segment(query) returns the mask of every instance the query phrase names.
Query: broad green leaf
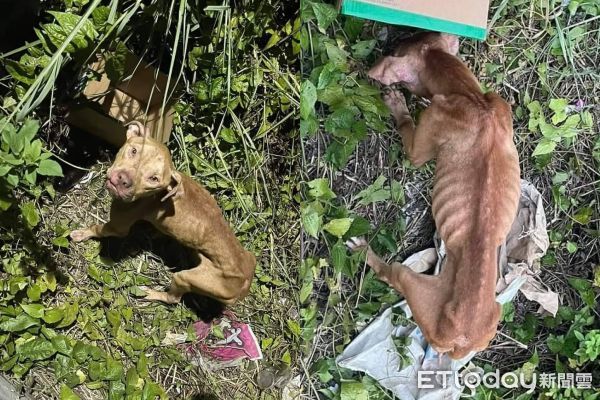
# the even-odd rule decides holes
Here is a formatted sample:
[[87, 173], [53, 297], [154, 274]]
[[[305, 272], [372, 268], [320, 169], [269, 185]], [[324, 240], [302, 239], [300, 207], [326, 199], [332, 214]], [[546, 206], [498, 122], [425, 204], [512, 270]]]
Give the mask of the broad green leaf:
[[336, 8], [329, 4], [313, 2], [310, 2], [317, 21], [318, 26], [321, 31], [325, 31], [331, 24], [336, 18], [338, 14]]
[[68, 356], [70, 356], [72, 351], [72, 347], [67, 336], [63, 335], [57, 335], [52, 338], [51, 341], [54, 347], [58, 353]]
[[109, 18], [110, 12], [111, 12], [110, 7], [106, 6], [98, 6], [92, 13], [92, 19], [94, 26], [99, 27], [101, 27], [107, 23]]
[[328, 222], [323, 228], [326, 231], [339, 238], [341, 238], [349, 229], [352, 223], [353, 219], [351, 218], [341, 218], [339, 219], [334, 219]]
[[391, 193], [389, 188], [383, 188], [383, 185], [387, 179], [385, 176], [381, 175], [377, 179], [373, 184], [369, 186], [365, 189], [358, 193], [357, 199], [360, 199], [358, 204], [365, 205], [375, 203], [381, 201], [387, 200], [391, 197]]
[[567, 117], [566, 109], [569, 104], [567, 99], [551, 99], [549, 104], [549, 108], [555, 112], [551, 119], [553, 124], [556, 125], [564, 121]]
[[25, 122], [19, 130], [18, 135], [21, 136], [23, 143], [31, 143], [39, 129], [39, 123], [37, 120], [29, 119], [25, 121]]
[[41, 295], [41, 289], [39, 285], [37, 284], [33, 284], [27, 288], [27, 297], [32, 301], [37, 301], [40, 299]]
[[43, 317], [44, 322], [48, 323], [49, 324], [53, 324], [60, 321], [64, 316], [64, 310], [63, 310], [59, 308], [54, 308], [46, 311]]
[[593, 117], [592, 113], [586, 110], [581, 113], [581, 117], [582, 125], [586, 128], [592, 128], [594, 123]]
[[299, 337], [301, 333], [301, 331], [300, 326], [298, 322], [294, 320], [288, 319], [287, 322], [288, 329], [290, 330], [295, 337]]
[[139, 377], [135, 368], [131, 367], [127, 372], [126, 377], [126, 394], [130, 394], [138, 390], [142, 389], [144, 382], [144, 380]]
[[325, 160], [337, 169], [340, 169], [345, 166], [349, 158], [354, 151], [357, 143], [353, 140], [349, 140], [343, 143], [336, 140], [331, 143], [326, 150], [325, 156]]
[[38, 139], [26, 144], [23, 153], [23, 158], [28, 162], [26, 163], [31, 164], [39, 160], [40, 156], [42, 152], [42, 142]]
[[61, 387], [60, 394], [60, 400], [81, 400], [81, 398], [70, 388], [66, 385], [64, 383]]
[[312, 274], [308, 274], [309, 279], [304, 279], [302, 286], [299, 293], [299, 299], [301, 304], [305, 303], [308, 298], [312, 295], [313, 289], [313, 283]]
[[316, 88], [310, 80], [306, 80], [302, 83], [301, 88], [300, 115], [302, 119], [306, 119], [311, 116], [314, 112], [314, 107], [316, 103], [317, 99], [317, 92]]
[[322, 213], [319, 212], [313, 203], [311, 203], [302, 208], [302, 224], [304, 229], [306, 233], [315, 238], [317, 238], [322, 224]]
[[335, 111], [329, 115], [325, 124], [325, 128], [328, 132], [333, 133], [341, 129], [345, 130], [349, 133], [356, 122], [356, 118], [359, 112], [349, 108], [344, 108]]
[[404, 205], [405, 201], [405, 196], [403, 187], [401, 183], [395, 180], [392, 180], [390, 186], [390, 191], [392, 200], [396, 203], [401, 206]]
[[[107, 358], [106, 365], [104, 370], [104, 374], [100, 377], [104, 380], [111, 381], [121, 380], [124, 374], [123, 364], [119, 361], [115, 360], [111, 358]], [[145, 360], [145, 355], [142, 354], [142, 356]], [[139, 360], [138, 363], [139, 365]]]
[[537, 156], [552, 153], [556, 147], [557, 143], [554, 141], [546, 138], [542, 138], [536, 147], [532, 155], [533, 156]]
[[19, 356], [21, 360], [29, 360], [33, 361], [42, 360], [49, 358], [57, 352], [57, 351], [51, 341], [41, 338], [37, 338], [26, 342], [21, 345], [18, 350]]
[[43, 318], [45, 309], [44, 305], [40, 304], [21, 304], [21, 308], [29, 315], [34, 318]]
[[141, 378], [147, 378], [148, 376], [148, 360], [145, 354], [143, 353], [142, 353], [139, 358], [136, 365], [136, 369]]
[[85, 343], [81, 341], [77, 341], [74, 346], [72, 352], [72, 356], [78, 363], [82, 363], [87, 359], [89, 354], [88, 347]]
[[341, 385], [340, 400], [369, 400], [369, 395], [367, 390], [362, 382], [350, 381], [344, 381]]
[[347, 258], [348, 260], [347, 252], [348, 250], [342, 240], [338, 240], [331, 250], [331, 263], [333, 267], [336, 274], [344, 271], [346, 266]]
[[142, 400], [148, 399], [148, 400], [152, 399], [156, 399], [158, 396], [161, 400], [168, 398], [166, 393], [162, 387], [156, 383], [149, 380], [145, 382], [144, 387], [142, 393]]
[[313, 115], [312, 115], [307, 119], [301, 119], [300, 122], [300, 133], [302, 137], [311, 136], [317, 133], [319, 127], [317, 118]]
[[118, 41], [114, 51], [107, 55], [106, 60], [106, 65], [105, 70], [108, 77], [113, 83], [119, 82], [123, 77], [125, 73], [125, 68], [126, 60], [128, 53], [128, 49], [122, 41]]
[[360, 59], [364, 59], [370, 55], [378, 42], [374, 39], [370, 40], [360, 41], [352, 46], [352, 53], [355, 58]]
[[79, 311], [79, 306], [77, 302], [72, 304], [68, 304], [63, 306], [64, 314], [63, 318], [56, 328], [62, 328], [70, 326], [76, 319]]
[[16, 317], [0, 323], [0, 330], [10, 332], [17, 332], [22, 331], [28, 328], [39, 324], [39, 320], [32, 317], [24, 313], [20, 314]]
[[326, 200], [330, 200], [336, 198], [335, 193], [330, 189], [329, 184], [329, 180], [325, 178], [319, 178], [311, 181], [307, 183], [310, 189], [308, 194], [314, 198], [317, 198]]
[[7, 60], [3, 60], [4, 66], [11, 77], [18, 81], [27, 85], [32, 85], [35, 81], [34, 72], [27, 69], [22, 63], [12, 60], [5, 59]]
[[593, 214], [593, 208], [591, 207], [582, 207], [582, 208], [578, 210], [576, 214], [572, 218], [578, 223], [582, 225], [586, 225], [592, 220]]
[[45, 159], [40, 162], [37, 172], [41, 175], [48, 176], [63, 176], [61, 166], [55, 160]]
[[371, 228], [370, 223], [367, 219], [359, 216], [355, 216], [349, 229], [345, 234], [351, 237], [359, 237], [365, 235], [370, 232]]
[[12, 167], [11, 165], [0, 165], [0, 177], [2, 177], [9, 173], [11, 171]]
[[234, 130], [228, 127], [224, 127], [220, 130], [219, 135], [219, 137], [223, 139], [226, 143], [234, 144], [239, 142], [238, 136], [236, 134]]
[[[119, 380], [117, 381], [110, 381], [109, 386], [108, 400], [121, 400], [125, 398], [125, 385], [126, 384]], [[150, 399], [155, 399], [152, 397], [147, 397]]]
[[548, 347], [549, 350], [553, 353], [559, 353], [560, 351], [563, 347], [564, 340], [564, 336], [563, 335], [557, 336], [550, 334], [548, 338], [546, 343]]
[[67, 248], [69, 247], [69, 241], [66, 237], [60, 236], [62, 237], [57, 237], [52, 240], [52, 244], [60, 247]]
[[31, 228], [35, 227], [40, 221], [40, 217], [34, 203], [30, 201], [21, 205], [21, 214], [27, 223]]
[[282, 362], [289, 366], [291, 365], [291, 355], [289, 351], [287, 351], [282, 355], [281, 360]]
[[329, 61], [323, 68], [319, 74], [317, 88], [318, 90], [322, 90], [327, 88], [331, 86], [339, 81], [341, 77], [341, 72], [337, 68], [335, 64]]
[[326, 43], [325, 46], [327, 55], [330, 61], [338, 68], [345, 71], [347, 67], [347, 59], [350, 54], [336, 45], [330, 43]]

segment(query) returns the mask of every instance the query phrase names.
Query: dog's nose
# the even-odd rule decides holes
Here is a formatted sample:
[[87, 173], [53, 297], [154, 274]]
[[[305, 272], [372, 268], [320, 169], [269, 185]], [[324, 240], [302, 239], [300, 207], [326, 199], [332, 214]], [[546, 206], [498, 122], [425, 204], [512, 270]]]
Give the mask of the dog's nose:
[[119, 173], [118, 176], [119, 183], [124, 187], [127, 188], [131, 187], [132, 183], [132, 182], [128, 175], [124, 173]]
[[128, 175], [122, 171], [118, 171], [120, 172], [113, 173], [109, 178], [112, 184], [116, 186], [122, 186], [123, 188], [127, 188], [131, 187], [132, 183], [132, 181]]

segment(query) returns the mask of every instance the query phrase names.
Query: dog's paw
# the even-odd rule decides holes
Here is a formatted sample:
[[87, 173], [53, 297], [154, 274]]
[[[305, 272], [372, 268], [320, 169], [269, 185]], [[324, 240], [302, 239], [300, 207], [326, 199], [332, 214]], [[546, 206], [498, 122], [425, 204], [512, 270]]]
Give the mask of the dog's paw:
[[159, 301], [168, 304], [176, 304], [181, 300], [181, 296], [177, 297], [172, 295], [168, 292], [151, 289], [145, 286], [139, 286], [139, 288], [146, 293], [146, 296], [140, 299], [140, 300], [148, 302]]
[[88, 229], [82, 229], [78, 230], [75, 230], [70, 233], [70, 238], [75, 242], [80, 242], [85, 241], [93, 237], [93, 233]]
[[162, 292], [152, 289], [147, 286], [138, 286], [138, 287], [141, 291], [145, 293], [144, 297], [139, 298], [139, 300], [148, 302], [153, 301], [162, 300], [162, 296], [160, 295], [164, 292]]
[[357, 252], [368, 249], [368, 245], [367, 241], [363, 238], [352, 237], [350, 240], [346, 241], [346, 245], [351, 251], [356, 252]]
[[391, 89], [384, 94], [383, 99], [384, 103], [388, 106], [393, 115], [397, 116], [400, 115], [409, 115], [409, 112], [404, 94], [399, 90]]

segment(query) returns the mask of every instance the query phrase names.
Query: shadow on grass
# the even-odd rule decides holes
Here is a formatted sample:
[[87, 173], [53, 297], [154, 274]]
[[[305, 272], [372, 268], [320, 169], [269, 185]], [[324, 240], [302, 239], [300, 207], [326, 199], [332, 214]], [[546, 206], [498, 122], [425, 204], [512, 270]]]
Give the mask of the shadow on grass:
[[[126, 238], [107, 238], [101, 239], [100, 255], [118, 262], [142, 252], [150, 252], [159, 257], [164, 265], [172, 272], [188, 269], [198, 266], [201, 261], [194, 250], [181, 244], [176, 240], [160, 233], [149, 223], [141, 221], [134, 225]], [[189, 293], [182, 298], [184, 305], [192, 310], [203, 322], [208, 322], [222, 315], [225, 305], [216, 300], [206, 296]], [[170, 284], [170, 280], [164, 283], [164, 289], [167, 290]]]
[[[26, 260], [22, 260], [20, 264], [24, 266], [28, 265], [27, 276], [36, 277], [46, 272], [52, 272], [60, 285], [66, 285], [70, 279], [61, 271], [55, 258], [57, 250], [51, 245], [41, 243], [35, 235], [32, 230], [24, 221], [19, 208], [16, 203], [10, 209], [0, 213], [0, 242], [9, 243], [12, 241], [19, 242], [18, 246], [23, 250]], [[13, 247], [6, 247], [7, 259], [13, 258]], [[0, 256], [4, 257], [0, 251]]]
[[198, 393], [189, 398], [189, 400], [221, 400], [221, 398], [213, 394], [202, 393]]

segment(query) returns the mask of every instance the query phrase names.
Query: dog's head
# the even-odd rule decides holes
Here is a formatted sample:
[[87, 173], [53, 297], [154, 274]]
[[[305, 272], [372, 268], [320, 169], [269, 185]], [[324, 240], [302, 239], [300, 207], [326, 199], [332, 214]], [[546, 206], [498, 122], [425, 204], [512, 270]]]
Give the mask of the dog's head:
[[127, 139], [117, 154], [114, 162], [107, 172], [106, 186], [112, 197], [127, 202], [132, 202], [140, 198], [162, 193], [162, 201], [174, 196], [181, 194], [181, 174], [174, 169], [169, 152], [165, 145], [151, 138], [148, 129], [141, 123], [136, 121], [128, 124]]
[[427, 91], [423, 88], [418, 74], [424, 69], [424, 56], [427, 51], [434, 49], [440, 50], [448, 53], [454, 55], [458, 53], [459, 42], [457, 37], [452, 35], [428, 32], [415, 35], [400, 42], [392, 54], [388, 56], [381, 57], [368, 72], [369, 77], [378, 81], [385, 85], [391, 85], [397, 83], [401, 84], [414, 94], [421, 96], [428, 96]]

